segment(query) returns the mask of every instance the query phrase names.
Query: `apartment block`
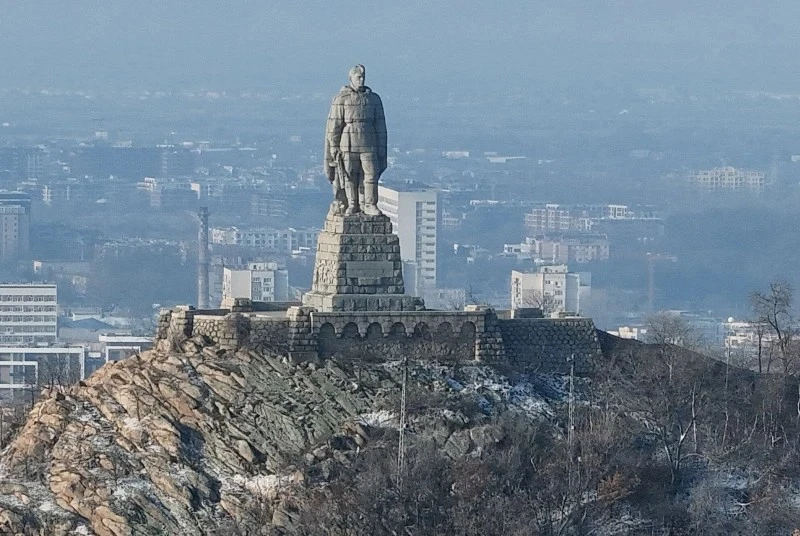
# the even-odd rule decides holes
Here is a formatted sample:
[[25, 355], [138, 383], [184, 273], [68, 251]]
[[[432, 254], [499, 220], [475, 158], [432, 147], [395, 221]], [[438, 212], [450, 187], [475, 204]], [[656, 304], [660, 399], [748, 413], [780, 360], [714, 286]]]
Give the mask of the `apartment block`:
[[225, 267], [223, 271], [223, 288], [222, 293], [223, 301], [229, 298], [247, 298], [253, 301], [269, 302], [280, 301], [288, 301], [289, 297], [288, 280], [288, 271], [280, 268], [276, 262], [250, 262], [245, 266], [237, 268]]
[[0, 284], [0, 345], [9, 346], [40, 346], [54, 344], [57, 340], [57, 288], [55, 284]]
[[730, 166], [698, 171], [689, 176], [690, 185], [704, 192], [733, 191], [748, 191], [757, 194], [762, 193], [767, 185], [766, 173], [759, 171], [740, 170]]
[[566, 265], [541, 266], [536, 272], [524, 272], [513, 270], [511, 274], [511, 303], [512, 309], [530, 308], [540, 308], [546, 315], [561, 312], [579, 313], [581, 295], [587, 293], [589, 286], [581, 284], [581, 274], [569, 272]]
[[[437, 288], [437, 256], [438, 208], [438, 193], [424, 185], [410, 183], [406, 184], [389, 186], [380, 185], [378, 207], [391, 221], [394, 234], [399, 235], [401, 254], [404, 264], [404, 277], [407, 281], [414, 280], [416, 284], [412, 287], [407, 283], [407, 291], [419, 296], [424, 295], [423, 288]], [[414, 270], [413, 274], [406, 274], [409, 269]]]

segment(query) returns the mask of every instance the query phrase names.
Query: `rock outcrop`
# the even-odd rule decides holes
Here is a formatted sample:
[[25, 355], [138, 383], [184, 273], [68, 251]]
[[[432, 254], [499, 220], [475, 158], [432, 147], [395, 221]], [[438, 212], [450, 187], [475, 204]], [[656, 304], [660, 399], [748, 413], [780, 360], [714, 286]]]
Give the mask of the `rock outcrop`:
[[[285, 358], [245, 349], [231, 351], [197, 337], [183, 341], [178, 348], [162, 340], [155, 349], [116, 363], [110, 363], [79, 385], [43, 393], [22, 429], [0, 458], [0, 534], [95, 534], [101, 536], [168, 534], [196, 535], [217, 534], [219, 530], [241, 526], [257, 500], [263, 516], [277, 526], [291, 525], [299, 507], [291, 492], [310, 473], [323, 480], [369, 441], [371, 427], [397, 427], [394, 411], [399, 392], [400, 364], [392, 362], [367, 366], [336, 362], [292, 364]], [[479, 376], [493, 373], [486, 367], [475, 367], [476, 380], [466, 387], [451, 379], [445, 367], [426, 362], [425, 369], [411, 373], [429, 388], [457, 398], [468, 390], [485, 403], [518, 403], [528, 410], [547, 412], [546, 403], [496, 378], [483, 382]], [[496, 440], [493, 430], [475, 429], [452, 433], [454, 426], [445, 426], [439, 440], [446, 453], [459, 456], [484, 442]], [[442, 418], [465, 423], [470, 419], [447, 410]]]

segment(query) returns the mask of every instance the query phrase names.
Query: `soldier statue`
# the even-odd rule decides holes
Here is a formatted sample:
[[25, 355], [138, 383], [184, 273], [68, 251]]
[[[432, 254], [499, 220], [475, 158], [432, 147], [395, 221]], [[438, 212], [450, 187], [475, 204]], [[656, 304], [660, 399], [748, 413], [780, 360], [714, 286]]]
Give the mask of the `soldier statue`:
[[343, 87], [333, 100], [327, 122], [324, 158], [325, 171], [334, 191], [333, 211], [338, 214], [350, 215], [362, 212], [368, 215], [382, 215], [378, 207], [378, 179], [387, 167], [387, 134], [383, 106], [380, 97], [365, 85], [365, 69], [363, 65], [357, 65], [349, 70], [349, 84]]

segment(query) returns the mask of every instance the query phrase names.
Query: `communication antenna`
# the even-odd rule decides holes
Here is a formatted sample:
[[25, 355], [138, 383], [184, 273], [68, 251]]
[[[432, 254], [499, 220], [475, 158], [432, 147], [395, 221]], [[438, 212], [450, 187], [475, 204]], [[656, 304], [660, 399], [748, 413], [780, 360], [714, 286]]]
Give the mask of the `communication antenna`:
[[400, 419], [399, 430], [396, 483], [398, 490], [402, 491], [403, 479], [405, 464], [405, 434], [407, 415], [407, 392], [408, 370], [408, 356], [406, 355], [403, 360], [402, 382], [401, 391]]
[[572, 485], [572, 469], [573, 447], [575, 423], [574, 412], [575, 401], [574, 396], [574, 361], [575, 357], [574, 353], [566, 360], [570, 363], [569, 390], [568, 417], [568, 424], [567, 437], [568, 447], [567, 451], [568, 473], [569, 484]]
[[568, 445], [571, 450], [573, 439], [573, 434], [575, 426], [574, 419], [574, 354], [571, 354], [570, 358], [568, 358], [570, 365], [569, 388], [568, 426]]

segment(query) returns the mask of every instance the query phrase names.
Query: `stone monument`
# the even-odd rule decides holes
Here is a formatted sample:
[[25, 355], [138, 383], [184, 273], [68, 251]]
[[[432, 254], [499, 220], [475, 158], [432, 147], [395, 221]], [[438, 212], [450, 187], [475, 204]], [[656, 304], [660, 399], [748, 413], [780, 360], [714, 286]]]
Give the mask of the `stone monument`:
[[365, 85], [365, 68], [357, 64], [349, 73], [350, 82], [334, 97], [328, 119], [325, 139], [324, 164], [327, 176], [333, 187], [334, 199], [319, 237], [311, 291], [303, 296], [303, 305], [322, 311], [412, 311], [425, 309], [422, 300], [405, 294], [399, 240], [392, 232], [392, 223], [377, 207], [379, 178], [387, 166], [387, 137], [383, 107], [380, 97]]
[[333, 100], [327, 122], [324, 150], [324, 164], [327, 176], [334, 188], [334, 200], [332, 208], [336, 213], [350, 215], [362, 212], [373, 216], [382, 214], [377, 206], [379, 177], [387, 169], [387, 134], [383, 106], [380, 97], [365, 85], [365, 69], [363, 65], [356, 65], [349, 71], [349, 84], [343, 87]]

